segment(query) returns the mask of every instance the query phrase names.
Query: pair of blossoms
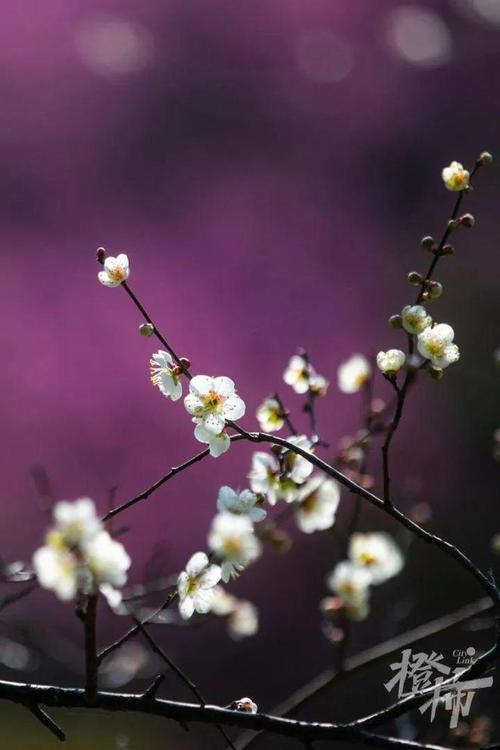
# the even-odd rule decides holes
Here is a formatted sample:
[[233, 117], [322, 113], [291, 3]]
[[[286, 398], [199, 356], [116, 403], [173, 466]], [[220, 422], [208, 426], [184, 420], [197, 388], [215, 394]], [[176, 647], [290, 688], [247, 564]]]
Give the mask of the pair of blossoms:
[[404, 566], [404, 558], [402, 552], [390, 535], [383, 532], [370, 532], [366, 533], [356, 532], [351, 536], [348, 551], [348, 559], [338, 563], [327, 579], [327, 584], [329, 588], [338, 598], [342, 607], [350, 619], [357, 621], [365, 620], [369, 613], [369, 602], [371, 586], [381, 584], [399, 573]]
[[[429, 361], [433, 369], [439, 372], [458, 360], [460, 356], [459, 348], [454, 342], [454, 330], [450, 325], [442, 323], [434, 325], [431, 317], [422, 305], [406, 305], [401, 312], [401, 323], [404, 330], [411, 335], [417, 335], [417, 350], [424, 359]], [[340, 366], [338, 372], [338, 385], [340, 390], [345, 393], [354, 393], [360, 390], [371, 377], [371, 366], [369, 362], [363, 355], [355, 354]], [[384, 376], [395, 377], [406, 361], [406, 356], [404, 352], [398, 349], [378, 352], [376, 359], [377, 366]]]
[[[189, 380], [189, 393], [184, 400], [185, 409], [192, 415], [195, 426], [194, 435], [197, 440], [208, 445], [211, 456], [218, 457], [230, 448], [230, 439], [225, 429], [227, 421], [240, 419], [245, 414], [245, 402], [236, 394], [234, 381], [226, 377], [212, 377], [198, 375]], [[168, 352], [160, 350], [152, 355], [150, 362], [151, 380], [164, 395], [176, 401], [182, 397], [182, 368], [178, 366]], [[108, 287], [117, 287], [128, 280], [130, 273], [129, 259], [125, 253], [115, 257], [109, 256], [103, 261], [103, 270], [98, 273], [100, 283]]]
[[88, 498], [82, 498], [72, 503], [64, 501], [55, 504], [53, 512], [54, 525], [46, 535], [45, 544], [34, 553], [33, 564], [40, 586], [53, 591], [63, 602], [73, 599], [78, 595], [96, 595], [99, 591], [105, 596], [112, 607], [117, 606], [122, 599], [118, 589], [125, 584], [131, 561], [122, 544], [114, 540], [105, 529], [97, 516], [94, 503]]

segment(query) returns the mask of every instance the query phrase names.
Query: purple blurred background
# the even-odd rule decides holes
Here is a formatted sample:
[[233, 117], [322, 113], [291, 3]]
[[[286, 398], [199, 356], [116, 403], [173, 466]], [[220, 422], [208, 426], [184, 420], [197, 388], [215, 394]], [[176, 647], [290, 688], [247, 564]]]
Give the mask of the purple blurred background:
[[[104, 511], [108, 489], [116, 484], [122, 502], [199, 449], [183, 407], [166, 401], [148, 382], [148, 358], [156, 346], [136, 332], [141, 320], [121, 289], [107, 290], [96, 281], [95, 247], [103, 244], [111, 254], [127, 251], [131, 262], [131, 285], [177, 350], [191, 359], [194, 371], [233, 376], [248, 407], [245, 425], [253, 428], [255, 409], [264, 396], [279, 388], [301, 419], [299, 398], [287, 392], [280, 376], [290, 355], [302, 345], [333, 385], [321, 405], [320, 424], [331, 445], [358, 427], [359, 399], [336, 391], [336, 368], [348, 355], [401, 345], [385, 321], [412, 298], [404, 279], [411, 268], [422, 270], [429, 260], [418, 247], [421, 235], [441, 232], [453, 202], [441, 183], [440, 169], [455, 158], [469, 165], [482, 149], [499, 152], [500, 4], [494, 0], [455, 0], [408, 4], [385, 0], [271, 0], [251, 2], [52, 0], [50, 4], [5, 2], [0, 13], [1, 169], [0, 173], [2, 348], [2, 558], [29, 560], [48, 523], [38, 506], [30, 469], [36, 464], [46, 468], [61, 499], [90, 494]], [[466, 207], [478, 217], [477, 228], [457, 237], [458, 253], [440, 267], [446, 293], [433, 307], [436, 318], [453, 324], [463, 357], [441, 383], [421, 382], [397, 439], [395, 488], [403, 499], [411, 495], [432, 504], [434, 528], [462, 545], [483, 568], [492, 564], [488, 541], [498, 526], [497, 470], [491, 457], [491, 435], [498, 422], [498, 376], [492, 357], [498, 344], [498, 169], [482, 172]], [[266, 709], [332, 662], [332, 648], [320, 633], [317, 601], [325, 593], [324, 576], [336, 559], [329, 535], [298, 536], [291, 554], [281, 557], [268, 553], [234, 588], [257, 603], [263, 617], [259, 635], [241, 645], [228, 641], [219, 622], [200, 631], [170, 629], [162, 637], [212, 700], [226, 702], [248, 692]], [[220, 484], [244, 487], [252, 450], [241, 443], [217, 461], [207, 460], [122, 517], [132, 528], [124, 540], [133, 557], [132, 583], [179, 569], [193, 550], [202, 548]], [[383, 609], [417, 572], [417, 602], [400, 627], [422, 622], [480, 594], [438, 555], [418, 548], [406, 574], [378, 592], [382, 610], [358, 630], [353, 644], [364, 645], [392, 634]], [[59, 637], [76, 648], [80, 634], [71, 612], [48, 593], [6, 612], [3, 621], [25, 627], [28, 611], [51, 644], [50, 625], [56, 616]], [[103, 617], [101, 639], [122, 631], [124, 623]], [[385, 528], [385, 521], [369, 510], [362, 519], [365, 528]], [[353, 500], [345, 494], [343, 514]], [[19, 676], [5, 665], [1, 674]]]

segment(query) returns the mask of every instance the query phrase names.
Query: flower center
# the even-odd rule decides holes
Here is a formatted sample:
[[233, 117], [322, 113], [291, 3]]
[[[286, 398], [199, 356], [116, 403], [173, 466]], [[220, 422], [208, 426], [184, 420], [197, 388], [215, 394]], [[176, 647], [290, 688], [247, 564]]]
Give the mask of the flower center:
[[107, 272], [109, 275], [113, 280], [117, 281], [121, 281], [125, 279], [125, 271], [122, 267], [118, 266]]
[[187, 588], [187, 595], [189, 596], [193, 596], [197, 591], [199, 587], [199, 582], [197, 577], [196, 576], [194, 577], [190, 577], [188, 581]]
[[439, 357], [443, 355], [444, 347], [444, 343], [436, 339], [432, 339], [427, 344], [427, 348], [430, 354], [435, 357]]
[[224, 551], [227, 556], [236, 556], [240, 554], [241, 548], [241, 544], [240, 540], [234, 537], [228, 537], [224, 542], [223, 547]]
[[213, 390], [207, 393], [203, 398], [203, 402], [206, 409], [213, 411], [219, 411], [226, 399], [225, 397]]
[[378, 561], [376, 557], [372, 554], [368, 552], [364, 552], [360, 554], [359, 558], [361, 563], [367, 566], [375, 565]]

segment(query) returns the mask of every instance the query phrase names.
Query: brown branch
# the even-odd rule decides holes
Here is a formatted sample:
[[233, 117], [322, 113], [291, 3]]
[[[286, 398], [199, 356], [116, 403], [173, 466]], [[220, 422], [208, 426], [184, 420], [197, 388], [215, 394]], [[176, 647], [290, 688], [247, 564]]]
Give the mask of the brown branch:
[[123, 712], [133, 712], [159, 716], [185, 724], [193, 722], [199, 722], [206, 725], [222, 724], [256, 731], [260, 730], [303, 741], [338, 741], [378, 748], [410, 750], [442, 750], [439, 746], [422, 744], [389, 736], [378, 735], [365, 730], [338, 724], [297, 721], [260, 713], [255, 714], [209, 705], [200, 705], [160, 699], [147, 694], [128, 694], [99, 691], [96, 695], [93, 704], [89, 706], [84, 689], [37, 685], [0, 681], [0, 699], [23, 705], [30, 709], [40, 705], [57, 708], [75, 708], [96, 709]]
[[98, 598], [96, 594], [92, 594], [87, 597], [86, 608], [84, 618], [85, 648], [85, 694], [89, 703], [93, 703], [97, 692], [98, 676], [98, 665], [96, 641], [96, 624], [97, 604]]

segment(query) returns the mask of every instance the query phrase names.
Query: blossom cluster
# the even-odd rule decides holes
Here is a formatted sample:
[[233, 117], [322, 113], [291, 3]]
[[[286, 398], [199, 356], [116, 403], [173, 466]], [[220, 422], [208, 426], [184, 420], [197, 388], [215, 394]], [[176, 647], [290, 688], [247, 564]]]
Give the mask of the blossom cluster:
[[64, 501], [56, 504], [53, 511], [54, 526], [47, 533], [44, 545], [36, 551], [33, 557], [33, 564], [39, 582], [42, 587], [52, 590], [61, 600], [71, 600], [79, 594], [95, 594], [99, 590], [111, 601], [116, 602], [117, 589], [125, 584], [131, 561], [122, 544], [113, 539], [97, 517], [93, 501], [88, 498], [82, 498], [72, 503]]
[[384, 582], [401, 572], [404, 562], [402, 552], [392, 538], [384, 532], [371, 532], [367, 533], [355, 532], [349, 540], [348, 559], [337, 564], [327, 579], [327, 584], [331, 591], [339, 597], [348, 616], [354, 620], [363, 620], [369, 615], [369, 605], [370, 587]]

